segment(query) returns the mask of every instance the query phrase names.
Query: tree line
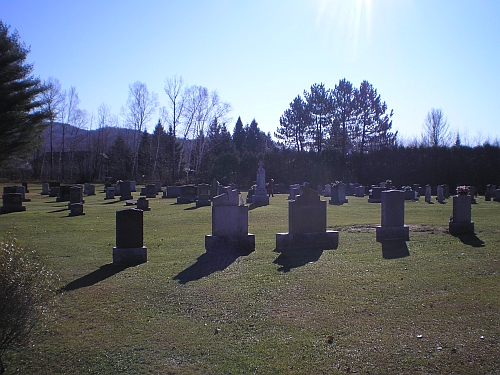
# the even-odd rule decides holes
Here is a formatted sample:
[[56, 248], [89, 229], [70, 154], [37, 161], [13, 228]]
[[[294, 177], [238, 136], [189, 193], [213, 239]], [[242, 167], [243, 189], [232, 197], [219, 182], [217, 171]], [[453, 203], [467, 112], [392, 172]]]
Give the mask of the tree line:
[[[357, 88], [344, 78], [331, 90], [317, 83], [293, 99], [280, 118], [274, 137], [263, 132], [255, 119], [245, 125], [240, 117], [233, 126], [230, 119], [231, 105], [220, 98], [217, 92], [198, 85], [186, 86], [181, 76], [166, 79], [164, 89], [168, 99], [166, 106], [160, 106], [157, 94], [149, 91], [145, 83], [135, 82], [129, 85], [128, 99], [121, 111], [121, 120], [103, 103], [94, 116], [79, 108], [80, 101], [75, 86], [65, 91], [57, 79], [51, 78], [43, 81], [33, 76], [33, 65], [26, 62], [29, 49], [21, 42], [18, 34], [0, 21], [0, 151], [1, 175], [11, 178], [76, 182], [103, 181], [108, 177], [141, 181], [160, 181], [166, 184], [209, 181], [215, 177], [222, 183], [235, 183], [244, 188], [250, 187], [254, 182], [259, 161], [264, 161], [268, 177], [285, 184], [309, 181], [313, 186], [338, 180], [371, 184], [390, 179], [397, 184], [429, 183], [470, 184], [498, 183], [494, 170], [498, 163], [498, 145], [486, 144], [472, 148], [462, 145], [458, 133], [454, 142], [450, 141], [449, 125], [440, 109], [432, 109], [425, 120], [421, 143], [401, 145], [397, 132], [392, 131], [392, 112], [372, 84], [365, 80]], [[150, 134], [146, 127], [153, 121], [157, 124]]]

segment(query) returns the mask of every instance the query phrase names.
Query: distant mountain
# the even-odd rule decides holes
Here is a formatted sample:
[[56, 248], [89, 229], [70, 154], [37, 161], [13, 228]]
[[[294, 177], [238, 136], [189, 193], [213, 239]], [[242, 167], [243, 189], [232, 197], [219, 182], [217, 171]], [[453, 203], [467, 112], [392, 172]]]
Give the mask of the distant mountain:
[[107, 148], [114, 143], [118, 136], [122, 136], [125, 140], [129, 147], [132, 147], [135, 132], [140, 137], [141, 133], [134, 130], [123, 128], [107, 127], [100, 129], [87, 130], [78, 128], [74, 126], [57, 122], [52, 124], [52, 130], [50, 125], [45, 129], [42, 135], [43, 141], [42, 146], [45, 151], [50, 151], [50, 135], [52, 131], [52, 142], [54, 152], [59, 152], [62, 148], [63, 131], [64, 133], [64, 149], [68, 152], [71, 148], [74, 151], [84, 151], [88, 149], [89, 143], [95, 142], [99, 136], [101, 136]]

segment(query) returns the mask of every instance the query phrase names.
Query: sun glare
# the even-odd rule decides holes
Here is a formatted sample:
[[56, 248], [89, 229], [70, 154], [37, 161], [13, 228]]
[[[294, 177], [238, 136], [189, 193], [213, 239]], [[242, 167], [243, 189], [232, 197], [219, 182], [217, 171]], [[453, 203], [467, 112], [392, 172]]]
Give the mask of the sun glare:
[[348, 45], [352, 60], [356, 60], [360, 41], [364, 41], [369, 42], [371, 37], [372, 15], [372, 0], [321, 0], [318, 6], [318, 9], [316, 22], [318, 27], [327, 32], [329, 41], [332, 37], [336, 44], [340, 43]]

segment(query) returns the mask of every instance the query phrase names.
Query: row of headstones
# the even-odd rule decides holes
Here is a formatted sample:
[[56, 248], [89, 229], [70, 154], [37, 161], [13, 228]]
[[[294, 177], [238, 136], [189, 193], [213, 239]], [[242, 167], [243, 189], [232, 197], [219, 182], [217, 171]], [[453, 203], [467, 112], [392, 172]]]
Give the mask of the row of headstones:
[[[318, 250], [334, 249], [338, 247], [338, 231], [326, 231], [327, 216], [326, 201], [321, 200], [319, 194], [305, 184], [300, 187], [300, 194], [295, 195], [294, 199], [289, 201], [289, 233], [276, 233], [276, 249], [280, 252], [291, 250]], [[248, 207], [244, 204], [238, 191], [226, 186], [223, 193], [213, 198], [212, 217], [212, 235], [205, 235], [205, 247], [208, 252], [215, 252], [229, 249], [245, 255], [255, 250], [255, 236], [248, 232]], [[116, 218], [117, 244], [113, 251], [113, 264], [134, 263], [147, 262], [147, 249], [143, 246], [142, 211], [132, 209], [117, 211]], [[404, 191], [396, 190], [386, 190], [381, 193], [381, 225], [376, 227], [376, 241], [383, 243], [387, 241], [409, 241], [409, 227], [404, 224]], [[474, 224], [471, 220], [471, 195], [458, 195], [453, 197], [453, 214], [449, 223], [449, 232], [454, 235], [474, 233]]]

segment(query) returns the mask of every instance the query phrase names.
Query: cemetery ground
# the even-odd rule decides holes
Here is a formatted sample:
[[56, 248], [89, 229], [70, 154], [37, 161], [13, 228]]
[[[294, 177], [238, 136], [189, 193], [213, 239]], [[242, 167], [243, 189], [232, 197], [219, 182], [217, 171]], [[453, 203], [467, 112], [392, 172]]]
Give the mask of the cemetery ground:
[[472, 210], [476, 236], [455, 237], [448, 234], [448, 222], [452, 209], [452, 199], [444, 204], [405, 201], [405, 224], [410, 226], [409, 257], [383, 259], [381, 244], [375, 241], [375, 226], [380, 224], [380, 204], [350, 196], [348, 204], [327, 207], [328, 230], [339, 230], [339, 246], [335, 250], [276, 253], [275, 233], [288, 231], [288, 194], [275, 194], [270, 205], [249, 210], [249, 232], [256, 235], [255, 251], [246, 257], [229, 254], [209, 255], [205, 253], [204, 236], [211, 233], [211, 207], [196, 208], [194, 204], [175, 204], [175, 199], [150, 198], [151, 211], [144, 212], [144, 244], [148, 249], [148, 263], [119, 270], [110, 266], [115, 238], [115, 212], [126, 207], [118, 199], [105, 201], [102, 185], [96, 186], [97, 196], [85, 196], [84, 216], [68, 216], [67, 203], [40, 195], [41, 186], [31, 185], [26, 211], [0, 215], [0, 236], [11, 234], [22, 244], [35, 249], [41, 261], [59, 275], [61, 291], [56, 297], [56, 305], [52, 319], [37, 331], [31, 346], [19, 352], [7, 352], [3, 359], [7, 374], [323, 374], [347, 373], [372, 374], [500, 374], [500, 203], [479, 198]]

